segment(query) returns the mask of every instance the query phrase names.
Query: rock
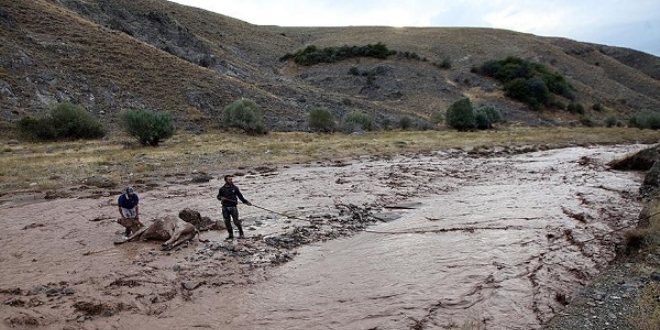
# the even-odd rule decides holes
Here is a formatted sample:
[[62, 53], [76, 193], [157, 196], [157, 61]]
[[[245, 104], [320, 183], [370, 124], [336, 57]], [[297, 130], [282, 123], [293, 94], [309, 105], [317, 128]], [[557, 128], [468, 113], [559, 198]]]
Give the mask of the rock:
[[101, 176], [93, 176], [84, 180], [84, 184], [94, 186], [100, 188], [111, 188], [115, 186], [114, 182], [108, 178]]
[[62, 294], [67, 295], [72, 295], [76, 293], [74, 292], [76, 292], [74, 288], [66, 288], [62, 290]]
[[179, 212], [179, 218], [195, 226], [200, 231], [208, 230], [213, 228], [217, 228], [217, 224], [208, 217], [202, 217], [200, 213], [196, 211], [189, 208], [185, 208], [185, 209]]
[[33, 287], [28, 291], [27, 295], [37, 295], [47, 292], [45, 291], [49, 289], [47, 287], [40, 285], [36, 285], [38, 286]]
[[85, 322], [86, 318], [86, 316], [81, 316], [79, 317], [75, 320], [79, 323]]
[[197, 288], [201, 285], [203, 284], [203, 282], [187, 281], [181, 283], [182, 287], [187, 290], [191, 291]]
[[19, 143], [19, 141], [17, 140], [12, 140], [14, 139], [7, 141], [6, 144], [11, 145], [18, 145]]
[[207, 174], [203, 173], [201, 174], [196, 176], [191, 179], [191, 182], [194, 183], [205, 183], [210, 181], [213, 177]]
[[660, 273], [653, 273], [650, 275], [650, 279], [657, 282], [660, 282]]

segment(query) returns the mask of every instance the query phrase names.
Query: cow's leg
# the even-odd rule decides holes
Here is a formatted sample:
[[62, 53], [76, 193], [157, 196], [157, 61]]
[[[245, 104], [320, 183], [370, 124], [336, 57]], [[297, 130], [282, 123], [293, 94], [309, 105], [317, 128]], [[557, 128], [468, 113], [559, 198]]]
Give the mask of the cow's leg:
[[135, 232], [130, 236], [124, 240], [115, 242], [115, 244], [120, 244], [134, 240], [138, 237], [142, 235], [149, 227], [143, 227], [143, 228]]
[[176, 227], [173, 234], [171, 235], [170, 239], [163, 243], [162, 242], [162, 247], [168, 250], [172, 248], [173, 247], [173, 243], [177, 241], [181, 235], [182, 233], [182, 229]]

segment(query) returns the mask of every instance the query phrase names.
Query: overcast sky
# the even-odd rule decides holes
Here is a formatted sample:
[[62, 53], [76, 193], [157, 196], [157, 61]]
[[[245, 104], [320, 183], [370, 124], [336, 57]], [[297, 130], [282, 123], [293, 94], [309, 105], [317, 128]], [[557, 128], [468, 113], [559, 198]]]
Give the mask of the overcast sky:
[[660, 56], [660, 0], [549, 0], [543, 1], [509, 0], [462, 0], [442, 1], [420, 0], [364, 0], [276, 0], [173, 0], [179, 3], [209, 10], [258, 25], [303, 26], [351, 26], [364, 25], [432, 27], [482, 27], [499, 28], [545, 36], [558, 36], [588, 42], [631, 48]]

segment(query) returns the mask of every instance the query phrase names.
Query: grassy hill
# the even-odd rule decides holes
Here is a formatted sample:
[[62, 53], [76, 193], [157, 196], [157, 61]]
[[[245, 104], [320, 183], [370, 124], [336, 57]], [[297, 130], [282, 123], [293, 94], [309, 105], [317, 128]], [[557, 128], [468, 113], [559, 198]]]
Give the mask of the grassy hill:
[[[642, 109], [660, 109], [660, 58], [633, 50], [493, 29], [465, 28], [401, 28], [379, 27], [295, 28], [253, 25], [225, 16], [160, 0], [35, 0], [9, 2], [0, 9], [0, 117], [4, 122], [19, 120], [23, 115], [41, 113], [53, 102], [68, 100], [82, 105], [109, 127], [115, 127], [121, 109], [144, 108], [171, 111], [175, 116], [179, 126], [194, 131], [212, 127], [224, 107], [240, 97], [253, 99], [264, 109], [268, 125], [277, 130], [306, 129], [306, 116], [311, 108], [319, 106], [330, 108], [337, 118], [356, 110], [370, 114], [379, 122], [395, 122], [404, 115], [426, 119], [434, 111], [445, 111], [449, 105], [463, 96], [469, 96], [475, 104], [490, 104], [499, 107], [507, 121], [529, 124], [566, 124], [583, 116], [556, 109], [532, 111], [524, 104], [504, 96], [502, 86], [496, 80], [473, 73], [471, 69], [489, 60], [515, 56], [537, 62], [563, 74], [576, 91], [576, 101], [588, 108], [586, 116], [598, 119], [613, 115], [624, 119]], [[389, 49], [416, 54], [420, 59], [397, 55], [382, 59], [360, 57], [310, 66], [297, 65], [293, 60], [281, 61], [280, 57], [311, 45], [326, 47], [373, 44], [384, 43]], [[450, 63], [451, 68], [440, 68], [437, 64], [443, 61]], [[603, 111], [590, 110], [593, 104], [603, 105]]]

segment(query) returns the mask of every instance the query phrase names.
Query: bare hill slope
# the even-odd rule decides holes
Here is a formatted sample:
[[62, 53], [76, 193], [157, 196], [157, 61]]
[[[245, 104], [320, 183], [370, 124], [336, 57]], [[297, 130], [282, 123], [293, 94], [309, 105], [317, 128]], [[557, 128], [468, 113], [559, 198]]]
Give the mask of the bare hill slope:
[[[331, 109], [338, 117], [355, 110], [371, 113], [378, 121], [395, 121], [405, 114], [425, 119], [434, 110], [444, 111], [453, 101], [468, 95], [474, 102], [499, 106], [507, 120], [535, 124], [560, 124], [578, 117], [559, 110], [531, 111], [524, 104], [505, 98], [499, 82], [471, 72], [471, 68], [487, 61], [512, 55], [538, 62], [564, 74], [577, 91], [577, 100], [588, 108], [597, 103], [606, 107], [602, 112], [589, 111], [587, 115], [599, 119], [613, 114], [622, 119], [641, 109], [657, 109], [660, 104], [660, 58], [632, 50], [500, 30], [469, 28], [399, 28], [381, 27], [291, 28], [253, 25], [225, 16], [160, 0], [34, 0], [8, 2], [0, 8], [0, 111], [3, 120], [17, 120], [23, 115], [43, 112], [53, 102], [69, 100], [83, 105], [108, 125], [113, 125], [119, 112], [127, 108], [147, 108], [172, 111], [182, 126], [195, 130], [211, 126], [224, 106], [241, 97], [253, 99], [263, 107], [270, 128], [286, 130], [306, 128], [306, 114], [312, 107], [321, 106]], [[321, 47], [374, 44], [385, 43], [390, 49], [417, 54], [426, 61], [392, 55], [388, 59], [358, 58], [327, 64], [301, 66], [291, 61], [279, 61], [282, 56], [310, 45]], [[442, 69], [433, 64], [445, 60], [451, 62], [451, 69]]]

